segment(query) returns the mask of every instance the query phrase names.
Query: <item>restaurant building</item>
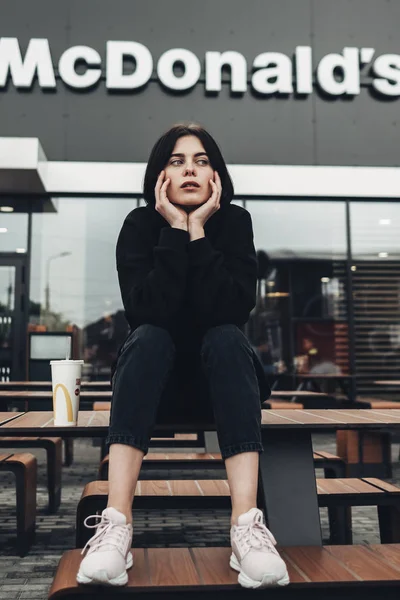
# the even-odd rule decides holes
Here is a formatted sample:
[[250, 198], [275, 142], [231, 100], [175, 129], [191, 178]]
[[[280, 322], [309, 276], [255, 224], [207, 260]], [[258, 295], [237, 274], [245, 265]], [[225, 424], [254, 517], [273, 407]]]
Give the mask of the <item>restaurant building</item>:
[[374, 380], [398, 377], [400, 362], [400, 115], [400, 4], [394, 0], [264, 0], [211, 0], [183, 5], [175, 0], [64, 0], [63, 4], [45, 0], [14, 0], [0, 11], [0, 379], [29, 377], [29, 332], [50, 333], [73, 332], [75, 357], [85, 358], [87, 377], [107, 378], [118, 348], [127, 333], [115, 266], [115, 244], [125, 216], [142, 203], [142, 183], [146, 162], [155, 140], [175, 122], [194, 121], [206, 126], [219, 143], [235, 184], [235, 201], [252, 214], [255, 245], [259, 259], [258, 301], [245, 330], [269, 374], [301, 372], [354, 374], [358, 395], [371, 394]]

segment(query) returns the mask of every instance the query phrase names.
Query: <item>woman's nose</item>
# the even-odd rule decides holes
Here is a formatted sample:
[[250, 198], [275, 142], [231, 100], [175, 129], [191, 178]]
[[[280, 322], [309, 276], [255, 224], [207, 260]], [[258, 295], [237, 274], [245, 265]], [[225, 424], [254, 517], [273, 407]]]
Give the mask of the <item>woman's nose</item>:
[[188, 175], [194, 175], [194, 165], [186, 165], [184, 171], [185, 176]]

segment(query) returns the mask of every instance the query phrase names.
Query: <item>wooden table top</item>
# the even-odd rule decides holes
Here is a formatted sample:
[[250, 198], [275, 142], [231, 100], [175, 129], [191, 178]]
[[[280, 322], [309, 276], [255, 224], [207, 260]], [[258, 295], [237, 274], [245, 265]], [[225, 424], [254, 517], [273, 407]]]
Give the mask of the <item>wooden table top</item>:
[[[359, 409], [338, 409], [292, 410], [288, 409], [278, 410], [262, 410], [262, 427], [270, 429], [303, 429], [313, 430], [336, 429], [369, 429], [400, 428], [400, 411], [396, 409], [377, 410]], [[88, 437], [105, 436], [108, 432], [110, 411], [80, 411], [78, 419], [78, 426], [54, 427], [53, 415], [52, 411], [30, 411], [25, 413], [0, 413], [0, 436], [37, 435], [58, 435], [65, 437]], [[210, 431], [215, 430], [215, 424], [188, 423], [187, 425], [156, 425], [157, 431], [170, 430], [182, 432], [192, 432], [195, 428]], [[11, 416], [11, 420], [1, 423], [1, 417], [6, 418], [5, 415]]]
[[320, 374], [314, 373], [316, 374], [308, 373], [303, 374], [299, 373], [294, 375], [299, 378], [306, 379], [349, 379], [354, 378], [354, 375], [350, 374]]
[[[5, 389], [15, 387], [19, 387], [23, 388], [25, 387], [29, 388], [42, 387], [52, 387], [52, 381], [0, 381], [0, 389], [4, 388]], [[110, 387], [110, 381], [82, 381], [81, 384], [82, 387]]]
[[[24, 400], [29, 399], [52, 399], [52, 391], [48, 390], [10, 390], [6, 391], [4, 390], [0, 390], [0, 399], [20, 399]], [[80, 396], [83, 399], [98, 399], [102, 398], [106, 399], [111, 399], [112, 395], [112, 390], [108, 391], [81, 391]]]
[[303, 397], [307, 396], [308, 397], [326, 397], [328, 394], [321, 392], [312, 392], [304, 390], [271, 390], [271, 397], [290, 397], [294, 396]]
[[[0, 390], [0, 399], [19, 399], [23, 400], [36, 399], [52, 399], [52, 391], [48, 390]], [[326, 397], [328, 394], [317, 392], [310, 392], [302, 390], [273, 390], [271, 396], [276, 398], [281, 397], [303, 396], [312, 397]], [[112, 396], [112, 390], [108, 390], [106, 391], [81, 391], [80, 396], [81, 399], [91, 400], [111, 400]]]
[[400, 380], [380, 380], [372, 382], [377, 385], [394, 386], [400, 386]]

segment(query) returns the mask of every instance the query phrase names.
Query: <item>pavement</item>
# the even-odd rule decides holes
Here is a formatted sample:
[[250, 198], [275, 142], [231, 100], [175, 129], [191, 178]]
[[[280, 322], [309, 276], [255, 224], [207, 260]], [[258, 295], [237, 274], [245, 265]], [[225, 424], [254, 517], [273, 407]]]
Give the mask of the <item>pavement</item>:
[[[63, 468], [62, 502], [57, 515], [47, 515], [47, 500], [45, 451], [41, 449], [28, 450], [38, 457], [37, 531], [36, 540], [27, 556], [23, 558], [17, 557], [15, 545], [15, 486], [12, 474], [0, 473], [0, 600], [46, 599], [61, 555], [75, 546], [75, 523], [76, 507], [85, 484], [97, 478], [100, 450], [91, 440], [82, 439], [74, 441], [74, 464]], [[133, 547], [166, 547], [229, 546], [229, 529], [230, 515], [228, 510], [206, 510], [201, 511], [183, 510], [135, 510]], [[379, 543], [379, 533], [376, 507], [353, 508], [353, 544], [366, 544]], [[336, 454], [334, 433], [313, 435], [314, 451], [322, 450]], [[393, 478], [387, 481], [400, 484], [399, 444], [392, 444]], [[323, 540], [327, 545], [329, 535], [327, 509], [320, 509]], [[201, 474], [197, 471], [192, 477], [197, 479], [219, 477], [213, 472]], [[317, 471], [317, 476], [323, 477], [323, 472]], [[14, 451], [21, 452], [21, 448]]]

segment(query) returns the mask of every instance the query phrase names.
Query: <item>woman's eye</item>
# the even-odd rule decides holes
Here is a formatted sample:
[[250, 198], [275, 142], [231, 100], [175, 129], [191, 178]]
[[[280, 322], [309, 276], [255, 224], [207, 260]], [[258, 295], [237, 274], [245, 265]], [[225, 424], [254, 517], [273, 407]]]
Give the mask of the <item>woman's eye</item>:
[[179, 163], [180, 164], [183, 162], [179, 159], [176, 159], [170, 162], [172, 163], [169, 164], [174, 165]]
[[203, 159], [201, 159], [197, 162], [204, 164], [202, 165], [207, 165], [209, 164], [207, 160]]

